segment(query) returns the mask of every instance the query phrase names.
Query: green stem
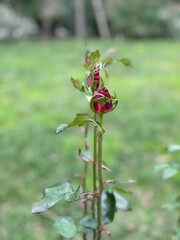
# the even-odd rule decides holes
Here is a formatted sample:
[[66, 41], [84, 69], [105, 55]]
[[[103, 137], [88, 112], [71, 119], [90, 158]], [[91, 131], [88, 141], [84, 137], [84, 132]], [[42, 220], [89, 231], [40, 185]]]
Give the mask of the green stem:
[[[93, 148], [94, 146], [93, 151], [93, 192], [96, 192], [97, 188], [96, 183], [97, 175], [96, 171], [97, 161], [97, 127], [94, 127], [94, 144]], [[92, 202], [92, 216], [93, 218], [97, 217], [95, 215], [95, 198]], [[93, 234], [93, 240], [96, 240], [96, 232], [94, 229]], [[96, 120], [97, 116], [97, 115], [95, 112], [94, 116], [95, 122], [97, 119]]]
[[[101, 234], [102, 220], [102, 208], [101, 203], [103, 187], [103, 183], [102, 170], [102, 143], [103, 139], [102, 134], [98, 134], [98, 174], [99, 190], [99, 194], [97, 207], [98, 213], [97, 212], [98, 216], [98, 240], [102, 239], [101, 238]], [[103, 121], [103, 116], [101, 113], [99, 116], [99, 122], [102, 127]]]
[[[86, 161], [84, 164], [84, 172], [83, 187], [85, 193], [87, 190], [86, 181], [88, 170], [88, 165]], [[85, 136], [85, 150], [87, 151], [89, 150], [88, 135], [88, 122], [85, 127], [84, 138]], [[85, 202], [84, 205], [84, 210], [83, 212], [84, 218], [87, 214], [87, 202]], [[83, 240], [86, 240], [87, 238], [86, 233], [84, 233], [83, 236]]]
[[[96, 183], [96, 177], [97, 179], [96, 173], [97, 157], [97, 127], [94, 127], [94, 142], [93, 157], [93, 192], [96, 192], [97, 188]], [[93, 202], [92, 213], [92, 217], [95, 218], [95, 205], [93, 200], [92, 204]], [[96, 120], [96, 113], [94, 116], [95, 122]]]

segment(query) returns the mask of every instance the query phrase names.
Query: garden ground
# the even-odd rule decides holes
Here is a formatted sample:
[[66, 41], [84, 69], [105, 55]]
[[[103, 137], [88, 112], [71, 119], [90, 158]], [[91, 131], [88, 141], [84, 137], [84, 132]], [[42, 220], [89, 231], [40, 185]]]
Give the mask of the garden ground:
[[[153, 169], [156, 164], [179, 159], [178, 154], [167, 154], [167, 145], [180, 143], [179, 130], [180, 116], [179, 112], [180, 100], [179, 91], [180, 93], [179, 43], [168, 41], [137, 41], [123, 42], [116, 40], [92, 40], [87, 41], [65, 40], [61, 41], [38, 41], [1, 44], [0, 49], [1, 62], [0, 69], [0, 177], [1, 188], [0, 201], [0, 239], [9, 240], [41, 240], [58, 239], [52, 227], [53, 221], [47, 217], [31, 215], [32, 203], [42, 197], [42, 189], [66, 178], [74, 172], [80, 172], [82, 164], [75, 159], [79, 148], [83, 148], [83, 135], [80, 128], [71, 129], [59, 136], [54, 135], [54, 129], [61, 123], [68, 123], [73, 119], [76, 113], [86, 112], [88, 101], [71, 85], [70, 77], [82, 79], [84, 75], [83, 62], [86, 49], [99, 49], [103, 56], [107, 56], [109, 51], [114, 58], [125, 57], [132, 59], [133, 65], [132, 69], [125, 67], [119, 63], [108, 68], [109, 76], [107, 83], [112, 92], [115, 90], [119, 103], [115, 111], [105, 117], [104, 160], [112, 171], [104, 177], [110, 179], [115, 178], [120, 185], [133, 192], [133, 196], [126, 196], [130, 202], [133, 211], [117, 213], [114, 223], [107, 227], [112, 231], [113, 239], [136, 240], [170, 240], [176, 226], [177, 216], [175, 212], [168, 212], [161, 206], [170, 201], [178, 191], [178, 177], [166, 181], [162, 180], [160, 173], [154, 173]], [[59, 204], [53, 209], [62, 214], [66, 214], [67, 208]], [[130, 179], [134, 179], [137, 183], [129, 184], [123, 184]]]

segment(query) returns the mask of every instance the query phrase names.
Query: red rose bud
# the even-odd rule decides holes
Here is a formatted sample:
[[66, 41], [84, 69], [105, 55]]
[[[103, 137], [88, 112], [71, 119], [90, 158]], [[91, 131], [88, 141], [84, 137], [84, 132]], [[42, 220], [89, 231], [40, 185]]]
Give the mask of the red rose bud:
[[110, 112], [113, 108], [113, 103], [112, 98], [109, 92], [106, 87], [104, 87], [94, 92], [94, 97], [92, 99], [93, 103], [92, 104], [93, 111], [95, 111], [95, 112], [104, 114]]

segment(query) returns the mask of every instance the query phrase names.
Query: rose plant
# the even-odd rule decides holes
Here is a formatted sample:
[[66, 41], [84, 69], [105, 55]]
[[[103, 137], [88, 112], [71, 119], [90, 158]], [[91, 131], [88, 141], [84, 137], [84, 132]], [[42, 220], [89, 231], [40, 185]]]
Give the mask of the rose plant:
[[[84, 126], [85, 149], [82, 153], [80, 149], [78, 158], [84, 162], [83, 173], [78, 174], [81, 180], [79, 186], [75, 189], [70, 181], [56, 184], [55, 185], [44, 190], [43, 198], [39, 201], [33, 204], [32, 213], [43, 213], [56, 204], [61, 201], [71, 202], [80, 201], [82, 206], [82, 219], [75, 219], [71, 216], [58, 216], [55, 220], [54, 227], [62, 237], [71, 239], [77, 234], [81, 234], [83, 240], [90, 240], [88, 239], [98, 240], [102, 239], [102, 235], [105, 234], [111, 238], [111, 233], [105, 226], [113, 221], [116, 210], [120, 209], [126, 211], [130, 210], [129, 203], [121, 194], [130, 194], [132, 193], [120, 187], [120, 182], [116, 187], [114, 179], [103, 179], [103, 171], [109, 171], [103, 160], [103, 138], [105, 131], [103, 125], [103, 119], [104, 115], [114, 110], [118, 103], [116, 95], [112, 95], [105, 84], [105, 80], [109, 77], [106, 71], [106, 67], [115, 62], [123, 63], [126, 66], [131, 66], [131, 62], [129, 59], [123, 58], [116, 60], [109, 57], [102, 59], [101, 58], [99, 49], [91, 52], [87, 51], [84, 65], [86, 72], [84, 81], [71, 77], [71, 81], [74, 87], [84, 94], [84, 96], [89, 100], [89, 108], [88, 113], [78, 113], [74, 119], [68, 124], [60, 124], [56, 129], [56, 134], [62, 133], [66, 129], [76, 126]], [[91, 150], [88, 138], [88, 132], [90, 123], [93, 125], [93, 146]], [[88, 177], [91, 177], [91, 189], [87, 182]], [[92, 174], [88, 176], [88, 168], [92, 168]]]

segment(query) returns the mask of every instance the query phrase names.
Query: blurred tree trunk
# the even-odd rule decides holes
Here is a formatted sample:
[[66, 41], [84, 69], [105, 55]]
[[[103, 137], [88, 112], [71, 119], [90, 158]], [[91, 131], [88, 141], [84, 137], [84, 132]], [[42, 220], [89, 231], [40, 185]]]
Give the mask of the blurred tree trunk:
[[102, 0], [92, 0], [92, 4], [94, 11], [96, 21], [98, 29], [100, 36], [101, 37], [103, 38], [110, 37], [110, 32], [107, 20], [106, 13], [105, 13], [103, 4]]
[[58, 11], [59, 7], [59, 0], [39, 0], [39, 17], [41, 21], [42, 25], [42, 33], [44, 37], [49, 37], [51, 34], [51, 29], [53, 20], [59, 15]]
[[79, 38], [79, 37], [83, 37], [86, 36], [86, 26], [85, 9], [85, 4], [84, 0], [75, 0], [74, 2], [75, 6], [74, 4], [75, 12], [75, 36]]

